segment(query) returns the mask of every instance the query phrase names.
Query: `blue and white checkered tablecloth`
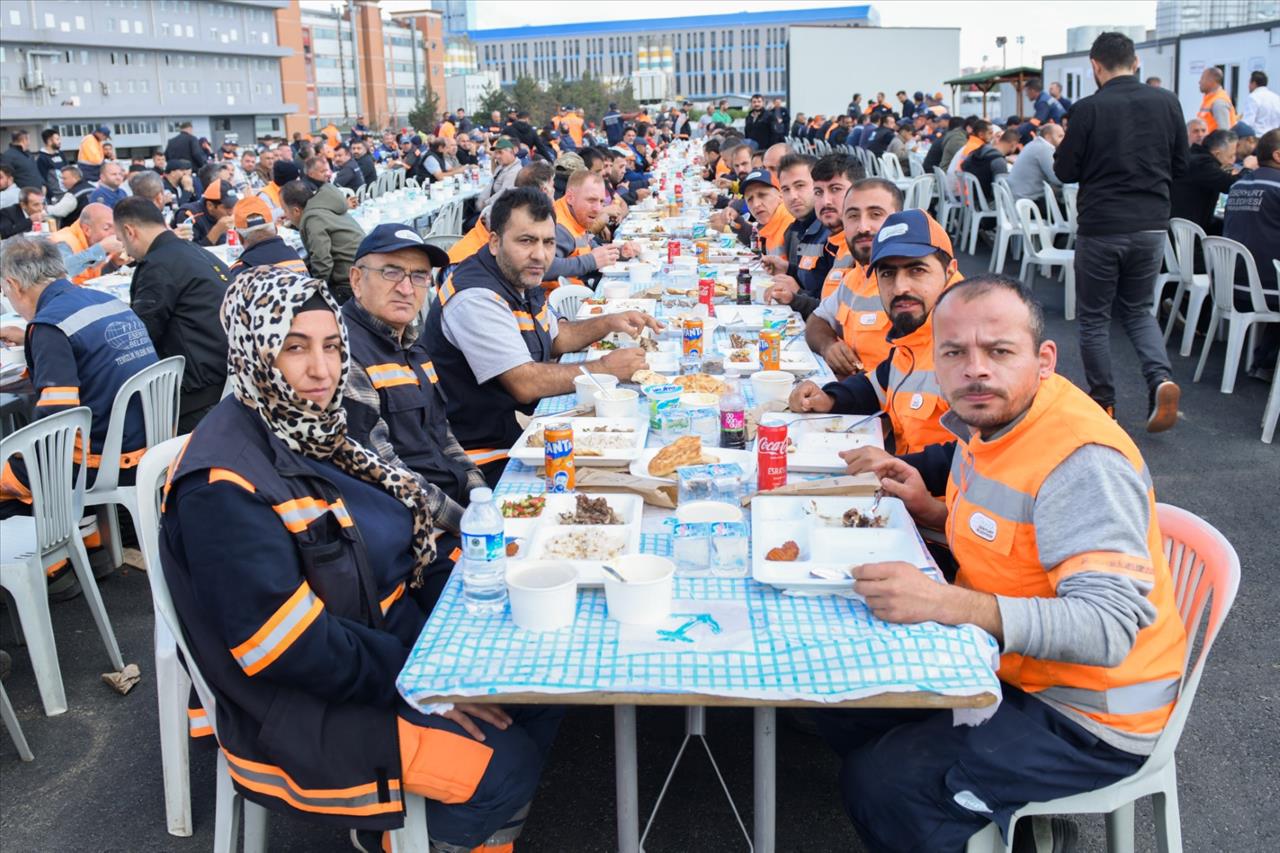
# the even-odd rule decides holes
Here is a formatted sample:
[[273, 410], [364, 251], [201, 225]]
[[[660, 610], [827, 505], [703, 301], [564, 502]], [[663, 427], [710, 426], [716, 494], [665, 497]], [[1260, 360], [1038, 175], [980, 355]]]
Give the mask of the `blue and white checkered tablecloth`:
[[[992, 667], [997, 651], [993, 638], [971, 626], [955, 628], [935, 624], [894, 625], [877, 620], [860, 600], [833, 596], [790, 596], [748, 579], [676, 578], [675, 598], [746, 603], [753, 644], [749, 651], [619, 654], [619, 623], [608, 619], [604, 593], [598, 589], [580, 589], [574, 625], [559, 631], [532, 634], [514, 626], [508, 612], [483, 617], [465, 613], [459, 576], [450, 580], [398, 679], [398, 690], [410, 703], [423, 708], [439, 696], [480, 696], [522, 693], [616, 692], [620, 693], [697, 694], [771, 701], [794, 700], [830, 703], [887, 693], [926, 692], [956, 696], [1000, 693]], [[670, 543], [665, 537], [645, 535], [643, 550], [659, 552]]]
[[[743, 603], [750, 619], [750, 651], [619, 654], [619, 623], [609, 620], [602, 589], [580, 589], [574, 625], [556, 632], [532, 633], [515, 627], [508, 610], [488, 616], [468, 614], [463, 605], [458, 574], [449, 582], [398, 679], [398, 690], [411, 703], [423, 708], [436, 697], [542, 693], [600, 692], [709, 695], [767, 701], [798, 700], [832, 704], [884, 693], [925, 692], [956, 696], [1001, 693], [994, 670], [999, 650], [993, 638], [973, 626], [951, 627], [937, 624], [895, 625], [876, 619], [860, 599], [831, 595], [791, 595], [748, 578], [676, 577], [674, 598]], [[645, 553], [670, 557], [672, 544], [667, 521], [672, 511], [645, 505], [640, 549]], [[494, 493], [503, 496], [544, 491], [544, 481], [535, 468], [512, 459]], [[577, 400], [570, 394], [542, 400], [534, 416], [553, 415], [573, 408]], [[741, 383], [748, 406], [755, 406], [749, 380]], [[831, 374], [824, 364], [814, 381], [828, 382]], [[563, 356], [564, 362], [586, 359], [582, 353]], [[651, 434], [650, 447], [662, 443]]]

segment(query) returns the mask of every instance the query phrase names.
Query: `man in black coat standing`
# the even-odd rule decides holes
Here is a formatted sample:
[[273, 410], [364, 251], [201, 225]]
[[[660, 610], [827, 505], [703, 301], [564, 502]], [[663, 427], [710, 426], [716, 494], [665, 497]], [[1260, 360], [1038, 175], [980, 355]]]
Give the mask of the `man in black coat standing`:
[[193, 133], [193, 126], [191, 122], [185, 121], [179, 125], [179, 132], [167, 142], [164, 154], [167, 161], [171, 162], [177, 159], [181, 159], [189, 161], [197, 172], [210, 158]]
[[762, 152], [775, 143], [774, 124], [774, 115], [772, 111], [765, 109], [763, 96], [755, 93], [750, 100], [750, 110], [745, 119], [744, 136], [756, 143], [758, 151]]
[[1171, 183], [1188, 169], [1188, 142], [1179, 101], [1172, 92], [1143, 84], [1135, 76], [1137, 60], [1132, 40], [1118, 32], [1104, 32], [1093, 42], [1089, 59], [1099, 86], [1098, 92], [1073, 104], [1066, 135], [1055, 153], [1054, 172], [1065, 183], [1079, 183], [1077, 239], [1074, 264], [1081, 350], [1090, 396], [1114, 417], [1116, 400], [1110, 357], [1110, 326], [1114, 306], [1137, 353], [1149, 392], [1146, 427], [1149, 432], [1166, 431], [1176, 423], [1180, 390], [1171, 379], [1171, 368], [1161, 332], [1150, 310], [1155, 276], [1159, 273], [1170, 212]]

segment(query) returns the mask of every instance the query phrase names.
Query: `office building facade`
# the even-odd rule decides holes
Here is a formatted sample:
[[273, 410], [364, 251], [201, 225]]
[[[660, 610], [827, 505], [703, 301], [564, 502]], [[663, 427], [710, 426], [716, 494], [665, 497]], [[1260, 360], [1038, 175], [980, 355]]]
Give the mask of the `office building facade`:
[[99, 123], [111, 126], [117, 152], [160, 148], [182, 120], [192, 120], [197, 136], [206, 136], [216, 145], [230, 134], [242, 141], [286, 133], [287, 117], [298, 110], [282, 86], [281, 60], [291, 53], [279, 40], [278, 16], [298, 0], [97, 0], [88, 3], [81, 0], [0, 0], [0, 104], [0, 123], [6, 131], [25, 127], [39, 146], [39, 131], [51, 126], [59, 129], [68, 148]]
[[478, 70], [497, 72], [504, 86], [510, 86], [522, 75], [543, 82], [559, 77], [571, 81], [587, 74], [615, 85], [657, 75], [665, 78], [663, 98], [677, 96], [700, 100], [723, 97], [741, 98], [756, 92], [781, 97], [787, 92], [786, 58], [789, 27], [794, 24], [858, 27], [879, 26], [879, 14], [871, 5], [816, 9], [800, 9], [645, 20], [616, 21], [467, 31], [465, 44], [473, 50]]
[[1280, 18], [1280, 2], [1276, 0], [1158, 0], [1156, 12], [1156, 37], [1163, 39], [1191, 33], [1273, 22]]
[[306, 90], [304, 111], [314, 129], [332, 122], [344, 126], [363, 116], [370, 127], [402, 126], [428, 84], [444, 104], [444, 45], [441, 13], [428, 10], [384, 19], [376, 0], [361, 0], [338, 10], [302, 9], [300, 24]]

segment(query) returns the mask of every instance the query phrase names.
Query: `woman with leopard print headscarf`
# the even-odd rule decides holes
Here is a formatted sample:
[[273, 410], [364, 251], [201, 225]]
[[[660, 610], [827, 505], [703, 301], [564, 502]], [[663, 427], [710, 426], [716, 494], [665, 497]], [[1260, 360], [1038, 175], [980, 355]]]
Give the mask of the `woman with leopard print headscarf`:
[[412, 709], [399, 696], [394, 682], [435, 601], [421, 589], [421, 578], [435, 556], [425, 494], [409, 471], [383, 461], [347, 435], [341, 396], [348, 369], [347, 339], [337, 308], [324, 283], [272, 267], [256, 267], [236, 277], [221, 308], [234, 395], [220, 402], [193, 432], [177, 460], [166, 492], [161, 546], [164, 571], [195, 662], [214, 693], [217, 719], [211, 722], [237, 788], [255, 802], [374, 835], [403, 823], [402, 789], [427, 797], [433, 851], [466, 851], [486, 844], [500, 850], [518, 833], [559, 720], [559, 712], [474, 705], [442, 706], [429, 716]]

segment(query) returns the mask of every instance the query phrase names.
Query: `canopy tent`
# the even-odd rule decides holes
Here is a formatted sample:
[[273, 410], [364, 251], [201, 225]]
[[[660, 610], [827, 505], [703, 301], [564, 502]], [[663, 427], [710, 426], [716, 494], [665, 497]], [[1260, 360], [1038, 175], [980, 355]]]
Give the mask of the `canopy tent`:
[[1027, 81], [1041, 76], [1041, 68], [1023, 66], [1006, 69], [983, 71], [944, 81], [952, 90], [952, 103], [955, 103], [956, 88], [961, 87], [973, 87], [983, 93], [983, 102], [982, 117], [987, 119], [987, 96], [990, 91], [1001, 84], [1010, 84], [1015, 88], [1017, 95], [1017, 103], [1021, 104], [1023, 87]]

